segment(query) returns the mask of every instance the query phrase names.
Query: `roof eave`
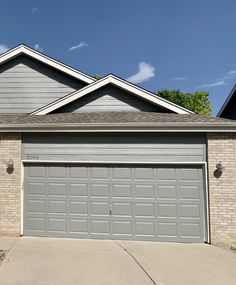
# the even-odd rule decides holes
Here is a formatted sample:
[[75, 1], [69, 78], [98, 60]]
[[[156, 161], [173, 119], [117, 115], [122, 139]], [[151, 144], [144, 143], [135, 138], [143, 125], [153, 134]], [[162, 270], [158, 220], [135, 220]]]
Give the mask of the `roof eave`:
[[132, 123], [120, 124], [112, 124], [106, 123], [108, 124], [33, 124], [21, 125], [17, 124], [7, 125], [0, 125], [0, 132], [63, 132], [236, 132], [236, 124], [231, 125], [211, 124], [185, 124], [187, 123], [179, 124], [173, 124], [169, 123], [161, 124]]

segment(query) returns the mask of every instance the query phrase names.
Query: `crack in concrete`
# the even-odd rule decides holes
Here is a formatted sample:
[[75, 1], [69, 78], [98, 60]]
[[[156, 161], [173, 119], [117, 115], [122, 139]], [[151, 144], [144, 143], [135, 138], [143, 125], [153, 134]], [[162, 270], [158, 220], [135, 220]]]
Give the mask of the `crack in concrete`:
[[158, 285], [155, 281], [146, 270], [142, 265], [129, 250], [123, 246], [117, 241], [113, 240], [114, 243], [116, 244], [130, 256], [141, 269], [151, 281], [154, 285]]

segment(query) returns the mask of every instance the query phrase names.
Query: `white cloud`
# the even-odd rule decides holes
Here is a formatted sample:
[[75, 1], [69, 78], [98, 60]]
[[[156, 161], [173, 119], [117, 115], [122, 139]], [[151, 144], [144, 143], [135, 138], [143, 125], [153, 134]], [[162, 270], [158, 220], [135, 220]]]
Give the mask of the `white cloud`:
[[175, 78], [171, 79], [177, 81], [187, 80], [187, 77], [177, 77]]
[[34, 15], [39, 9], [39, 7], [33, 7], [31, 10], [31, 15]]
[[223, 80], [218, 80], [220, 81], [217, 81], [213, 83], [210, 83], [204, 84], [200, 87], [213, 87], [218, 86], [227, 85], [227, 82]]
[[4, 53], [5, 52], [9, 49], [5, 44], [0, 44], [0, 54]]
[[228, 72], [225, 74], [230, 75], [235, 74], [236, 76], [236, 70], [232, 70]]
[[148, 63], [144, 62], [140, 62], [139, 64], [138, 71], [137, 73], [132, 75], [125, 80], [127, 80], [135, 84], [141, 83], [142, 82], [147, 81], [154, 77], [155, 75], [155, 67]]
[[199, 87], [212, 87], [219, 86], [228, 85], [229, 81], [234, 80], [235, 80], [236, 76], [236, 70], [230, 70], [221, 77], [216, 79], [213, 83], [208, 83], [204, 84], [201, 86]]
[[39, 44], [35, 44], [34, 49], [40, 52], [43, 52], [43, 48], [40, 47]]
[[80, 48], [88, 46], [88, 44], [82, 41], [80, 43], [70, 47], [68, 50], [68, 51], [72, 51]]

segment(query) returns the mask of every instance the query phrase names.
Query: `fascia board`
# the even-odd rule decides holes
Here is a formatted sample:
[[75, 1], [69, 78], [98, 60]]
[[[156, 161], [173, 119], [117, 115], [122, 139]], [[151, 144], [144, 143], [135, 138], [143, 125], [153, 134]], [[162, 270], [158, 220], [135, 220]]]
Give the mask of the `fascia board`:
[[140, 123], [138, 124], [136, 123], [123, 125], [123, 124], [105, 124], [68, 124], [33, 124], [21, 125], [17, 124], [7, 125], [0, 125], [0, 131], [7, 132], [70, 132], [227, 132], [236, 132], [236, 125], [227, 126], [217, 125], [212, 126], [207, 124], [203, 125], [196, 125], [184, 124], [174, 125], [172, 124], [156, 125]]

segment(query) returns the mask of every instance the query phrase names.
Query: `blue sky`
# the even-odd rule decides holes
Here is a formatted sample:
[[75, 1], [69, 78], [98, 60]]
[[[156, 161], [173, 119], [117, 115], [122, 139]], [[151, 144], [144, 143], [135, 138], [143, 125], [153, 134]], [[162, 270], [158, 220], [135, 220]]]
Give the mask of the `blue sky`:
[[213, 115], [217, 113], [236, 81], [236, 39], [235, 35], [236, 27], [236, 0], [230, 0], [105, 0], [68, 0], [64, 1], [14, 0], [1, 1], [0, 18], [0, 52], [19, 44], [24, 43], [45, 53], [63, 62], [92, 75], [113, 73], [121, 77], [126, 78], [151, 91], [155, 91], [161, 88], [178, 88], [184, 91], [208, 90], [213, 107]]

